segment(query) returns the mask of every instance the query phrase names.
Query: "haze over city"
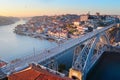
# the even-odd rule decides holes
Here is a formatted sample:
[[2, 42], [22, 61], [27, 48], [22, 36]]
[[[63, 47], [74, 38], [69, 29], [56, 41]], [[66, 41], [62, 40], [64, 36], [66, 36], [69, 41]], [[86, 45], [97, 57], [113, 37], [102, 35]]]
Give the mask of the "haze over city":
[[92, 14], [97, 13], [95, 12], [100, 12], [102, 14], [106, 14], [119, 15], [120, 13], [120, 4], [119, 6], [120, 1], [118, 0], [1, 0], [0, 3], [0, 15], [3, 16], [8, 16], [25, 17], [33, 16], [44, 15], [51, 15], [68, 14], [83, 14], [89, 12]]

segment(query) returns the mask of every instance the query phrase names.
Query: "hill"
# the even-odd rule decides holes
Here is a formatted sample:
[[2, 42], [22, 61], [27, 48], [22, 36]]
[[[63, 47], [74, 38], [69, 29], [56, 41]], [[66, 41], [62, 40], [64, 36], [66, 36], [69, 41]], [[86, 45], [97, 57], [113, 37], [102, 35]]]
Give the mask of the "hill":
[[14, 17], [10, 17], [0, 16], [0, 26], [12, 24], [19, 20], [18, 18]]

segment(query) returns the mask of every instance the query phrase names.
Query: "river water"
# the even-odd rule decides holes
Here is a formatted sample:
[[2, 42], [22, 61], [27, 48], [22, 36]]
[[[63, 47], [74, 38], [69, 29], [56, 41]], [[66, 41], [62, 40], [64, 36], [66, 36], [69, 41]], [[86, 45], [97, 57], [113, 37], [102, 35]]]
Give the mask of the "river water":
[[120, 80], [120, 53], [114, 52], [105, 52], [101, 57], [98, 62], [97, 62], [93, 68], [93, 70], [92, 68], [90, 72], [89, 72], [86, 80]]
[[25, 20], [21, 20], [19, 21], [14, 24], [9, 25], [5, 26], [0, 26], [0, 58], [5, 61], [8, 62], [10, 62], [12, 60], [26, 56], [33, 55], [34, 55], [34, 51], [35, 49], [35, 54], [36, 54], [43, 50], [55, 47], [56, 46], [58, 45], [54, 42], [50, 42], [46, 40], [43, 40], [32, 38], [31, 37], [18, 35], [13, 32], [15, 27], [19, 24], [23, 24], [27, 22]]

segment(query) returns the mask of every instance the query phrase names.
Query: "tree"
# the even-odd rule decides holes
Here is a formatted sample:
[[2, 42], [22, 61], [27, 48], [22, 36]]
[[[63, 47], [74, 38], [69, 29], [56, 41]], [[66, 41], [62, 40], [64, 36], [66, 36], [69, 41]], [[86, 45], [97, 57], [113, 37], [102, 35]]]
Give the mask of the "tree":
[[66, 69], [66, 65], [64, 64], [60, 64], [58, 67], [58, 71], [61, 72], [62, 72]]

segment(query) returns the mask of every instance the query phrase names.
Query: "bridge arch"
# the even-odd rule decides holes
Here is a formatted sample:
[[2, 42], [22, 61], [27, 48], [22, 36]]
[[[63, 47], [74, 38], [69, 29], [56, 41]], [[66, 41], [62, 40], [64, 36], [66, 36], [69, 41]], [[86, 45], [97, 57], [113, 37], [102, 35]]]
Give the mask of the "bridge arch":
[[93, 37], [87, 41], [86, 42], [86, 43], [83, 48], [79, 53], [79, 55], [77, 52], [77, 56], [78, 55], [76, 59], [73, 60], [76, 60], [72, 62], [74, 62], [72, 66], [73, 69], [81, 72], [82, 74], [82, 75], [86, 76], [86, 75], [92, 66], [93, 64], [94, 66], [94, 64], [98, 58], [100, 56], [101, 56], [102, 53], [107, 49], [106, 45], [110, 45], [110, 43], [109, 39], [104, 31], [103, 33], [101, 33]]

